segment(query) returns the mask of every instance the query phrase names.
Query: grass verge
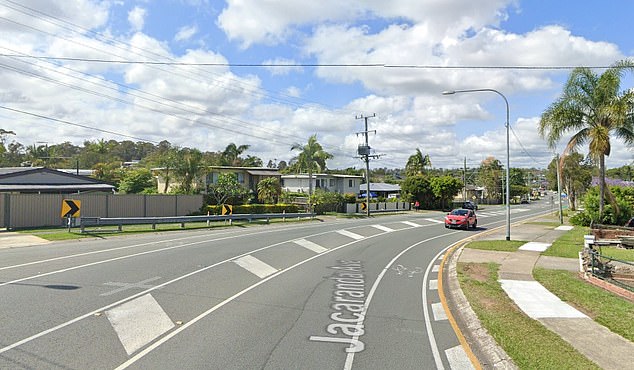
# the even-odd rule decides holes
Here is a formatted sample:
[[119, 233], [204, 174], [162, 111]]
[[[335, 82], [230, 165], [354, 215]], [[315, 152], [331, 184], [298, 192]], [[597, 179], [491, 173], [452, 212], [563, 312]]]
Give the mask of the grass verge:
[[628, 301], [598, 287], [591, 285], [584, 281], [575, 273], [567, 271], [536, 268], [533, 272], [534, 278], [550, 291], [565, 301], [583, 312], [600, 324], [630, 341], [634, 341], [634, 303]]
[[590, 231], [588, 227], [575, 226], [573, 229], [567, 232], [557, 239], [542, 255], [569, 258], [578, 258], [578, 253], [583, 249], [583, 236], [590, 233]]
[[[109, 236], [121, 236], [137, 234], [187, 230], [208, 229], [234, 227], [247, 227], [257, 225], [267, 224], [266, 221], [255, 220], [250, 223], [246, 221], [236, 221], [231, 224], [223, 222], [213, 222], [208, 225], [204, 222], [186, 223], [183, 229], [180, 223], [170, 224], [157, 224], [156, 229], [152, 229], [151, 224], [141, 225], [123, 225], [122, 231], [118, 231], [118, 226], [104, 226], [97, 228], [89, 228], [82, 234], [78, 228], [72, 228], [70, 232], [65, 228], [22, 229], [17, 231], [20, 233], [34, 235], [50, 241], [58, 241], [91, 238], [103, 238]], [[295, 219], [287, 219], [284, 221], [280, 219], [272, 219], [267, 223], [286, 223], [307, 222], [314, 221], [303, 219], [299, 220]]]
[[496, 251], [502, 251], [513, 252], [517, 250], [522, 245], [526, 243], [525, 241], [509, 240], [511, 241], [501, 240], [475, 240], [466, 245], [465, 247], [474, 249]]
[[561, 338], [536, 321], [523, 314], [504, 292], [497, 280], [499, 264], [458, 263], [458, 278], [463, 291], [482, 324], [513, 360], [520, 369], [598, 369], [598, 367]]

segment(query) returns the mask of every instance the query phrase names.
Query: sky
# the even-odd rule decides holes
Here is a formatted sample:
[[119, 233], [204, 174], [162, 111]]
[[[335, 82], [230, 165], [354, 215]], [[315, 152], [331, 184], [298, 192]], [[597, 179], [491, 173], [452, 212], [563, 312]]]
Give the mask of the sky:
[[[231, 143], [251, 146], [244, 154], [258, 156], [265, 162], [289, 161], [298, 154], [289, 150], [294, 143], [304, 144], [312, 134], [334, 158], [327, 163], [329, 168], [365, 167], [356, 150], [364, 142], [364, 117], [368, 117], [369, 144], [377, 158], [370, 162], [371, 167], [402, 168], [417, 148], [429, 156], [434, 168], [449, 168], [476, 167], [490, 155], [506, 164], [506, 106], [503, 97], [508, 100], [510, 167], [546, 168], [556, 152], [561, 152], [571, 134], [551, 149], [536, 131], [541, 114], [558, 98], [571, 69], [528, 69], [504, 67], [582, 66], [601, 67], [634, 56], [634, 43], [629, 25], [634, 3], [626, 0], [602, 1], [429, 0], [303, 1], [279, 0], [103, 0], [0, 0], [0, 128], [16, 132], [6, 138], [27, 145], [51, 145], [69, 141], [79, 146], [86, 140], [168, 141], [176, 146], [219, 152]], [[608, 169], [633, 163], [633, 151], [613, 137], [611, 155], [605, 160]], [[490, 89], [500, 92], [478, 92], [442, 95], [443, 90]], [[627, 74], [621, 89], [631, 89], [634, 79]]]

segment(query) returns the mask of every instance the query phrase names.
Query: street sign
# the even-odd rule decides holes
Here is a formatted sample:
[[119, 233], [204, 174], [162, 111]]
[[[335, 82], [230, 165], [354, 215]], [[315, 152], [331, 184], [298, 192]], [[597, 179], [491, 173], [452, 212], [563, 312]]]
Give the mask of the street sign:
[[361, 204], [361, 210], [365, 211], [367, 208], [367, 204], [368, 203], [364, 202], [362, 203]]
[[224, 215], [232, 215], [232, 205], [228, 205], [224, 204], [222, 206], [222, 210], [221, 214]]
[[79, 217], [80, 215], [81, 201], [79, 200], [66, 199], [62, 201], [61, 213], [61, 217], [63, 218], [72, 217]]

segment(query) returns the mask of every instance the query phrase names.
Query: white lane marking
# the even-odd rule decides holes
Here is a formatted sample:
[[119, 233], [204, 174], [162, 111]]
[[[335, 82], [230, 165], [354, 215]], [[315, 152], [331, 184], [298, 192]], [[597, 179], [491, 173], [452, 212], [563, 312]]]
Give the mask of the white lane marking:
[[373, 227], [383, 231], [388, 232], [394, 231], [395, 230], [388, 227], [382, 225], [378, 225], [378, 224], [376, 225], [370, 225]]
[[356, 240], [360, 240], [365, 238], [365, 237], [355, 233], [345, 230], [337, 230], [336, 232], [340, 234], [351, 238]]
[[455, 347], [445, 350], [445, 354], [452, 370], [476, 370], [461, 345]]
[[429, 290], [438, 290], [438, 280], [434, 279], [429, 281]]
[[529, 281], [507, 280], [499, 280], [503, 289], [506, 293], [517, 305], [522, 310], [530, 317], [534, 319], [545, 318], [586, 318], [587, 316], [566, 303], [549, 291], [536, 281]]
[[568, 231], [572, 230], [575, 227], [573, 226], [566, 225], [563, 225], [556, 227], [555, 230]]
[[413, 222], [407, 221], [401, 221], [401, 223], [414, 227], [419, 227], [422, 226]]
[[431, 271], [434, 272], [438, 272], [439, 270], [439, 265], [434, 265]]
[[[367, 297], [362, 311], [359, 316], [364, 318], [356, 324], [361, 326], [364, 325], [365, 318], [373, 295], [386, 272], [388, 271], [398, 258], [413, 248], [424, 243], [449, 235], [458, 233], [458, 231], [443, 234], [420, 241], [408, 247], [395, 256], [383, 269], [373, 284]], [[436, 366], [438, 370], [444, 370], [444, 369], [438, 348], [432, 331], [426, 304], [423, 304], [424, 315], [426, 320], [426, 324], [428, 336], [434, 357]], [[349, 351], [344, 365], [344, 370], [351, 370], [354, 360], [355, 352]], [[426, 282], [428, 278], [429, 270], [432, 264], [429, 264], [423, 279], [422, 302], [427, 302]], [[359, 340], [359, 335], [354, 335], [350, 348], [354, 348], [354, 343]], [[443, 253], [450, 247], [447, 247], [437, 254], [435, 258], [442, 253]]]
[[440, 255], [437, 260], [442, 260], [444, 258], [444, 254], [442, 255]]
[[316, 253], [322, 253], [328, 250], [328, 249], [321, 246], [313, 242], [309, 241], [305, 239], [298, 239], [300, 240], [295, 240], [293, 241], [294, 243], [312, 251]]
[[542, 252], [548, 249], [552, 244], [550, 243], [532, 242], [528, 242], [519, 247], [519, 250], [529, 251], [533, 251]]
[[241, 267], [261, 278], [264, 278], [277, 272], [278, 270], [273, 267], [250, 255], [247, 255], [242, 257], [235, 260], [234, 262]]
[[118, 336], [128, 355], [130, 355], [166, 332], [172, 329], [175, 325], [151, 294], [147, 294], [143, 296], [114, 308], [105, 312], [107, 317]]
[[441, 224], [445, 222], [441, 220], [432, 219], [430, 218], [426, 218], [423, 220], [429, 221], [435, 223], [441, 223]]
[[432, 310], [434, 316], [434, 320], [437, 321], [447, 320], [448, 318], [444, 309], [441, 302], [437, 302], [439, 303], [433, 303], [431, 304]]
[[118, 286], [119, 288], [106, 293], [100, 294], [100, 296], [107, 296], [131, 289], [146, 289], [154, 287], [145, 283], [154, 281], [160, 279], [160, 277], [154, 277], [135, 283], [128, 283], [110, 282], [104, 283], [104, 285], [111, 286]]

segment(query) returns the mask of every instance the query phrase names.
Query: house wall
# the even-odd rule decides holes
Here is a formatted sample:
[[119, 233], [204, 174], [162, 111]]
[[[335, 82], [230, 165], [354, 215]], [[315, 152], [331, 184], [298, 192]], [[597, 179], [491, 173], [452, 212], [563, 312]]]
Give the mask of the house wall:
[[28, 228], [52, 226], [61, 226], [65, 224], [65, 220], [61, 218], [61, 208], [63, 199], [72, 199], [81, 201], [80, 217], [151, 217], [184, 216], [200, 210], [203, 204], [203, 195], [147, 195], [127, 194], [123, 195], [103, 194], [73, 194], [69, 195], [51, 194], [3, 194], [0, 198], [0, 225], [7, 228]]

